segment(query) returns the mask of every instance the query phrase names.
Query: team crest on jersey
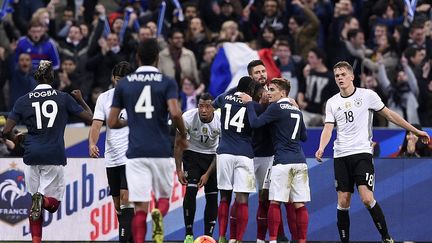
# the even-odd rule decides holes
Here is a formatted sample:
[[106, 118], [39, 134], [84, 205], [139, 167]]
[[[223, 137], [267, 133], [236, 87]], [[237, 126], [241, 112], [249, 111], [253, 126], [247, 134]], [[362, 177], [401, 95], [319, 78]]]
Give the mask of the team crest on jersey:
[[203, 127], [202, 129], [202, 133], [205, 134], [207, 134], [208, 130], [207, 127]]
[[31, 195], [25, 190], [24, 172], [16, 168], [17, 163], [12, 162], [8, 170], [0, 174], [0, 220], [12, 225], [19, 223], [19, 222], [28, 218], [28, 208], [31, 203]]
[[358, 98], [354, 100], [354, 104], [356, 107], [360, 107], [362, 104], [362, 99], [360, 98]]
[[352, 104], [351, 106], [351, 102], [346, 102], [345, 104], [345, 108], [349, 109], [350, 107], [351, 109]]

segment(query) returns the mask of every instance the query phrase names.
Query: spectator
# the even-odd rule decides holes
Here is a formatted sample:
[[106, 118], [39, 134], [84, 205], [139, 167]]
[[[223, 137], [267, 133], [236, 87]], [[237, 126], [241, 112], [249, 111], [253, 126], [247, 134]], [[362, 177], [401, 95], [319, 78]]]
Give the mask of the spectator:
[[205, 45], [211, 42], [212, 39], [211, 32], [208, 30], [203, 21], [200, 17], [194, 17], [190, 19], [186, 34], [185, 35], [185, 42], [184, 44], [186, 48], [192, 51], [197, 59], [197, 65], [200, 66], [201, 64]]
[[264, 15], [259, 25], [259, 27], [262, 31], [266, 26], [270, 26], [276, 32], [274, 33], [280, 34], [283, 32], [285, 25], [286, 27], [286, 22], [285, 15], [283, 15], [280, 11], [281, 7], [278, 1], [276, 0], [265, 0], [264, 3], [263, 13]]
[[219, 33], [218, 41], [219, 43], [226, 42], [239, 42], [243, 41], [243, 36], [242, 32], [239, 31], [239, 27], [237, 23], [233, 21], [227, 21], [223, 23], [221, 29]]
[[110, 81], [111, 71], [115, 65], [121, 61], [126, 59], [126, 55], [122, 51], [120, 45], [119, 36], [114, 33], [109, 33], [106, 39], [101, 37], [98, 42], [100, 49], [96, 55], [89, 58], [86, 64], [87, 71], [93, 71], [94, 77], [94, 82], [92, 86], [93, 87], [97, 86], [107, 90], [111, 82]]
[[160, 72], [176, 80], [179, 85], [181, 81], [184, 77], [191, 77], [199, 84], [198, 70], [195, 56], [192, 51], [184, 47], [184, 36], [182, 32], [178, 30], [174, 30], [169, 34], [168, 39], [169, 46], [161, 51], [159, 54], [159, 67]]
[[181, 83], [181, 89], [180, 93], [181, 105], [182, 111], [185, 112], [192, 109], [197, 108], [198, 101], [198, 97], [204, 90], [204, 85], [201, 84], [199, 87], [197, 84], [192, 78], [184, 77]]
[[32, 22], [28, 30], [28, 35], [21, 37], [18, 41], [17, 46], [15, 52], [17, 62], [19, 57], [21, 53], [29, 53], [32, 59], [33, 68], [37, 68], [41, 60], [48, 60], [52, 61], [54, 70], [59, 69], [60, 65], [60, 59], [55, 42], [51, 38], [46, 35], [44, 27], [38, 22]]
[[[379, 83], [381, 87], [388, 99], [387, 106], [391, 109], [397, 113], [411, 124], [419, 124], [420, 120], [417, 112], [418, 104], [418, 96], [419, 92], [416, 78], [405, 57], [401, 57], [401, 62], [404, 70], [400, 70], [397, 75], [396, 81], [391, 82], [387, 76], [387, 73], [382, 59], [378, 59], [379, 66], [378, 77]], [[392, 123], [388, 125], [391, 126]]]
[[26, 53], [21, 53], [18, 58], [18, 62], [16, 67], [12, 73], [11, 71], [11, 77], [9, 77], [10, 82], [9, 83], [10, 88], [9, 89], [10, 93], [9, 94], [9, 110], [12, 109], [15, 103], [18, 98], [33, 90], [37, 85], [37, 81], [33, 78], [33, 74], [32, 61], [30, 54]]
[[[311, 49], [317, 46], [317, 41], [319, 26], [319, 20], [313, 12], [313, 11], [306, 6], [299, 0], [293, 0], [292, 3], [302, 9], [306, 17], [309, 22], [305, 23], [305, 22], [301, 23], [297, 22], [298, 27], [294, 29], [292, 34], [295, 42], [295, 46], [296, 50], [295, 53], [300, 55], [304, 60], [306, 60], [309, 52]], [[299, 19], [293, 18], [297, 21]]]
[[273, 48], [274, 45], [276, 41], [277, 36], [277, 32], [269, 25], [270, 26], [264, 26], [259, 33], [257, 44], [257, 49], [268, 48]]
[[201, 83], [203, 84], [205, 88], [206, 93], [210, 84], [210, 75], [211, 65], [215, 56], [217, 52], [217, 47], [213, 44], [209, 44], [204, 47], [204, 50], [202, 60], [203, 60], [200, 67], [199, 71], [199, 75]]
[[282, 40], [278, 40], [276, 46], [275, 53], [276, 63], [278, 67], [281, 72], [282, 77], [290, 81], [290, 92], [288, 96], [295, 99], [297, 98], [297, 96], [299, 85], [298, 77], [299, 73], [299, 65], [293, 60], [291, 49], [288, 41]]
[[54, 87], [59, 90], [68, 93], [76, 89], [80, 89], [83, 85], [83, 84], [86, 80], [86, 78], [77, 68], [77, 64], [75, 60], [71, 57], [67, 57], [62, 60], [61, 68], [54, 82]]
[[302, 110], [304, 121], [307, 126], [323, 126], [323, 115], [325, 102], [338, 91], [332, 74], [324, 64], [325, 60], [325, 54], [323, 50], [315, 48], [308, 52], [308, 64], [310, 67], [310, 71], [305, 77], [306, 80], [299, 83], [298, 104]]

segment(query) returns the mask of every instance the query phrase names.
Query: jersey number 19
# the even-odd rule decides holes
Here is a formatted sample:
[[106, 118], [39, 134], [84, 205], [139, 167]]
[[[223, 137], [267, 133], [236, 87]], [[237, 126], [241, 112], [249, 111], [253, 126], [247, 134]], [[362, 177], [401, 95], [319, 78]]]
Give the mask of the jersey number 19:
[[[47, 128], [51, 128], [53, 125], [57, 115], [58, 111], [58, 107], [56, 102], [52, 100], [45, 100], [41, 106], [40, 102], [32, 102], [32, 106], [35, 110], [36, 123], [37, 129], [42, 129], [42, 115], [50, 120], [48, 120]], [[51, 111], [47, 111], [49, 106], [52, 106]]]

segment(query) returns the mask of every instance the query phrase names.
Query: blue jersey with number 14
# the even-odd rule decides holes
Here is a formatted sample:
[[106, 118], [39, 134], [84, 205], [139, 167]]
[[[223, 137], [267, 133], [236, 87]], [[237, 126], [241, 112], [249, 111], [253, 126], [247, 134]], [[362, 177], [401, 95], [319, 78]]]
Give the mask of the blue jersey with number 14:
[[126, 154], [127, 158], [165, 158], [172, 157], [172, 152], [169, 134], [168, 121], [168, 109], [167, 100], [172, 99], [177, 99], [177, 85], [175, 81], [165, 76], [154, 67], [146, 66], [142, 66], [136, 72], [131, 74], [120, 80], [115, 89], [112, 106], [121, 109], [125, 108], [127, 112], [129, 130], [129, 145]]
[[221, 110], [221, 136], [217, 152], [219, 154], [225, 154], [247, 156], [245, 157], [253, 158], [252, 138], [252, 130], [249, 123], [246, 106], [242, 102], [238, 93], [227, 92], [225, 94], [218, 96], [214, 103], [215, 107], [219, 107]]
[[64, 132], [69, 116], [73, 114], [77, 115], [84, 110], [75, 100], [71, 95], [51, 88], [51, 86], [46, 84], [40, 84], [34, 90], [19, 98], [15, 104], [13, 109], [8, 118], [20, 123], [20, 121], [26, 125], [28, 132], [24, 142], [24, 153], [23, 160], [26, 165], [65, 165], [66, 161], [64, 139]]

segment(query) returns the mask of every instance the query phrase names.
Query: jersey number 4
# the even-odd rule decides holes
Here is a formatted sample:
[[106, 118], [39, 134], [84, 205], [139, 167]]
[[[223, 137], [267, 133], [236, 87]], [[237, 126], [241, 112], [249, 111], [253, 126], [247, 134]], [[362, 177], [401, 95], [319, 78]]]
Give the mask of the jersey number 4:
[[[42, 129], [42, 115], [50, 120], [48, 120], [47, 128], [51, 128], [53, 125], [57, 115], [58, 111], [58, 107], [56, 102], [52, 100], [45, 100], [41, 106], [40, 102], [32, 102], [32, 106], [35, 110], [36, 123], [37, 129]], [[49, 106], [51, 106], [51, 111], [47, 111]]]
[[152, 105], [151, 98], [151, 86], [147, 85], [146, 87], [145, 85], [139, 97], [135, 106], [135, 112], [138, 113], [145, 113], [145, 118], [147, 119], [151, 119], [152, 117], [152, 113], [154, 110], [154, 106]]
[[231, 118], [231, 109], [232, 105], [230, 104], [225, 104], [226, 113], [225, 118], [224, 129], [227, 130], [229, 129], [229, 126], [237, 127], [236, 132], [240, 133], [242, 129], [243, 127], [244, 129], [244, 124], [243, 122], [246, 110], [246, 108], [245, 107], [241, 107], [237, 113]]

